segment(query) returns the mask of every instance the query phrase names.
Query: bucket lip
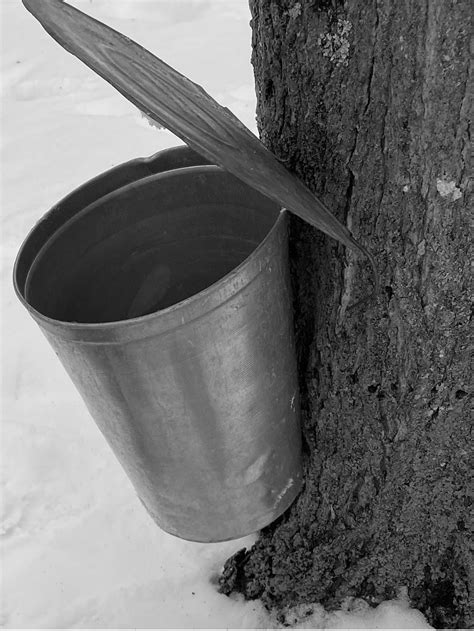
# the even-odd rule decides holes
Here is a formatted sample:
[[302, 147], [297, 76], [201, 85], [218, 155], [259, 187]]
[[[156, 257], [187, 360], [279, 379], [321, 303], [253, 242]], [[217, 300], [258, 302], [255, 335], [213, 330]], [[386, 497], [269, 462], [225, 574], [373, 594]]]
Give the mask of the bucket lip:
[[[107, 338], [107, 332], [118, 332], [123, 329], [129, 329], [148, 324], [171, 315], [176, 311], [185, 309], [193, 303], [204, 298], [209, 297], [242, 273], [242, 269], [247, 266], [250, 259], [256, 257], [266, 246], [287, 216], [287, 209], [281, 208], [275, 221], [265, 236], [250, 254], [228, 273], [200, 291], [166, 308], [138, 317], [106, 322], [97, 322], [87, 323], [63, 321], [45, 315], [33, 307], [26, 299], [18, 284], [18, 271], [20, 260], [29, 240], [41, 223], [66, 200], [87, 185], [100, 179], [125, 165], [146, 163], [152, 158], [138, 158], [123, 163], [96, 176], [75, 189], [46, 212], [31, 229], [25, 238], [16, 257], [13, 269], [13, 282], [15, 292], [19, 300], [37, 322], [42, 324], [48, 329], [57, 333], [61, 330], [70, 333], [73, 338], [84, 343], [101, 343], [97, 341], [77, 338], [75, 334], [94, 332], [104, 333]], [[209, 172], [213, 173], [220, 172], [230, 175], [227, 171], [216, 165], [197, 165], [171, 169], [144, 177], [118, 188], [99, 198], [78, 212], [84, 212], [91, 205], [132, 185], [163, 177], [169, 177], [172, 172], [178, 176], [184, 172]], [[210, 304], [200, 314], [193, 314], [188, 318], [182, 318], [176, 321], [176, 326], [163, 328], [163, 332], [168, 331], [188, 323], [217, 307]], [[236, 288], [219, 304], [224, 304], [229, 297], [239, 292], [241, 288]], [[115, 343], [109, 339], [103, 339], [102, 343]], [[37, 253], [47, 244], [48, 238], [39, 249]], [[155, 333], [150, 332], [147, 336], [137, 336], [145, 338]], [[65, 221], [64, 226], [72, 219]]]
[[[180, 144], [160, 150], [149, 156], [132, 158], [111, 167], [80, 184], [56, 202], [45, 212], [40, 217], [30, 229], [22, 241], [14, 262], [12, 273], [14, 289], [17, 296], [29, 311], [38, 313], [24, 298], [18, 282], [20, 262], [31, 239], [44, 224], [50, 221], [77, 196], [91, 190], [97, 186], [118, 177], [123, 182], [115, 186], [99, 197], [95, 195], [80, 210], [61, 222], [55, 230], [55, 232], [80, 212], [87, 209], [91, 205], [122, 189], [149, 177], [158, 175], [181, 168], [191, 168], [195, 166], [213, 166], [219, 170], [224, 170], [209, 161], [185, 144]], [[30, 264], [30, 268], [42, 248], [53, 235], [49, 235], [40, 246]], [[162, 168], [162, 161], [170, 163], [169, 168]], [[62, 321], [51, 319], [55, 322]], [[173, 166], [177, 163], [181, 166]]]
[[[25, 279], [25, 286], [23, 290], [18, 289], [27, 304], [26, 295], [26, 290], [29, 272], [37, 259], [42, 253], [46, 249], [66, 232], [74, 221], [90, 212], [96, 204], [106, 203], [115, 197], [136, 186], [140, 186], [158, 180], [192, 174], [200, 174], [221, 173], [225, 175], [232, 175], [217, 165], [195, 165], [176, 168], [147, 175], [116, 188], [93, 200], [64, 221], [46, 238], [36, 252]], [[118, 166], [88, 181], [84, 185], [79, 187], [52, 207], [36, 224], [28, 234], [21, 247], [14, 265], [14, 281], [17, 286], [17, 264], [20, 260], [23, 251], [29, 240], [44, 221], [48, 221], [51, 216], [60, 209], [63, 203], [87, 186], [91, 184], [93, 185], [117, 171], [122, 167], [133, 166], [137, 164], [146, 163], [146, 159], [139, 159]], [[53, 318], [48, 319], [55, 322], [67, 322]], [[114, 322], [121, 322], [126, 320], [118, 320]]]

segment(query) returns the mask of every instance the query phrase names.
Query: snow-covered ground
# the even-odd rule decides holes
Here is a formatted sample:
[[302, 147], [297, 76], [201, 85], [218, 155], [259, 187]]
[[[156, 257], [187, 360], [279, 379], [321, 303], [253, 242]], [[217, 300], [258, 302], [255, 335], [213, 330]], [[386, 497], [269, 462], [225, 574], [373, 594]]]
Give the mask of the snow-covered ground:
[[[2, 327], [1, 538], [1, 627], [13, 628], [259, 628], [279, 626], [257, 603], [247, 603], [218, 594], [212, 582], [227, 556], [253, 541], [253, 537], [223, 544], [197, 544], [180, 540], [160, 531], [144, 511], [131, 486], [40, 331], [14, 296], [11, 279], [14, 257], [28, 231], [51, 205], [82, 182], [118, 163], [181, 143], [171, 133], [151, 127], [133, 106], [47, 36], [18, 0], [0, 0], [2, 27], [2, 102], [1, 173], [2, 239], [1, 264]], [[73, 4], [127, 34], [198, 83], [255, 131], [253, 78], [250, 63], [250, 17], [246, 0], [76, 0]], [[316, 605], [311, 616], [304, 618], [307, 608], [294, 612], [298, 625], [307, 628], [428, 628], [427, 621], [402, 598], [369, 611], [361, 602], [329, 615]]]

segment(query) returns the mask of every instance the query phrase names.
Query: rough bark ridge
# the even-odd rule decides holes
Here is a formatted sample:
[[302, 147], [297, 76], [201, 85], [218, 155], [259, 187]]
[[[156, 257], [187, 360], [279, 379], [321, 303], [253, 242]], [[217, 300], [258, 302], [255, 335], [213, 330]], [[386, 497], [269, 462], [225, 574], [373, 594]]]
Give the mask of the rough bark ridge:
[[406, 587], [414, 605], [422, 610], [434, 626], [467, 626], [473, 622], [469, 596], [472, 550], [469, 546], [469, 445], [472, 438], [468, 386], [470, 372], [468, 350], [470, 312], [468, 206], [472, 198], [468, 185], [469, 1], [441, 0], [394, 2], [387, 0], [251, 1], [254, 63], [258, 100], [258, 120], [262, 140], [283, 162], [309, 185], [377, 258], [383, 290], [377, 302], [361, 308], [347, 309], [371, 288], [370, 270], [365, 262], [294, 218], [291, 230], [296, 322], [303, 407], [306, 483], [304, 491], [286, 515], [264, 531], [254, 547], [228, 560], [220, 585], [225, 594], [235, 590], [275, 607], [317, 600], [330, 608], [350, 596], [364, 597], [375, 604]]

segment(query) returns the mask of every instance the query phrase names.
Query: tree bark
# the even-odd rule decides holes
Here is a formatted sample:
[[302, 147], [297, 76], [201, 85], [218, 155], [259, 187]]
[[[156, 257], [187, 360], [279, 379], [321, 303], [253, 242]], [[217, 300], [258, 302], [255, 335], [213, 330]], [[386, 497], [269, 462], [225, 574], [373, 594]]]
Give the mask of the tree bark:
[[406, 587], [412, 602], [437, 627], [466, 627], [474, 622], [469, 592], [472, 575], [472, 548], [469, 543], [469, 455], [472, 432], [468, 386], [470, 379], [469, 347], [471, 307], [468, 209], [473, 190], [468, 187], [470, 3], [466, 0], [371, 0], [251, 0], [254, 66], [258, 101], [258, 123], [262, 141], [331, 208], [376, 258], [383, 285], [377, 300], [350, 308], [371, 289], [372, 279], [367, 262], [293, 217], [290, 238], [304, 439], [305, 488], [286, 515], [263, 531], [255, 546], [230, 558], [221, 577], [221, 591], [240, 591], [248, 598], [260, 598], [269, 608], [316, 601], [330, 608], [355, 595], [375, 605]]

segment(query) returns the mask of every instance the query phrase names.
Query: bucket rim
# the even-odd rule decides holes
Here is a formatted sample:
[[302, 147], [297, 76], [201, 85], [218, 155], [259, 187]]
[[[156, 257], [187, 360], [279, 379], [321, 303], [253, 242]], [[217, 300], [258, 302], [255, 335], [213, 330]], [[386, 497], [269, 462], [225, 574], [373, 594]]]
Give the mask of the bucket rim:
[[[14, 291], [24, 306], [30, 305], [24, 298], [18, 282], [19, 270], [19, 265], [29, 242], [43, 224], [52, 219], [78, 195], [87, 191], [91, 191], [97, 186], [118, 177], [121, 183], [100, 196], [95, 195], [79, 210], [58, 225], [55, 231], [59, 230], [72, 218], [93, 204], [102, 199], [146, 178], [182, 168], [189, 168], [195, 166], [216, 166], [185, 144], [181, 144], [163, 149], [149, 156], [132, 158], [111, 167], [97, 174], [78, 185], [57, 201], [37, 219], [22, 241], [15, 258], [12, 272]], [[29, 266], [29, 270], [43, 246], [49, 241], [52, 235], [49, 235], [38, 249]], [[170, 167], [164, 169], [160, 168], [163, 161], [171, 163]], [[183, 166], [172, 166], [181, 162]], [[26, 285], [27, 273], [24, 280]]]
[[[288, 211], [282, 207], [273, 224], [258, 245], [235, 267], [226, 274], [200, 291], [163, 309], [137, 317], [105, 322], [70, 322], [49, 317], [32, 306], [26, 298], [24, 290], [20, 289], [18, 278], [20, 261], [29, 241], [39, 228], [40, 224], [54, 213], [68, 199], [90, 183], [95, 182], [126, 165], [132, 166], [136, 164], [147, 163], [152, 158], [138, 158], [118, 165], [88, 180], [53, 205], [33, 226], [23, 241], [17, 254], [13, 268], [13, 281], [15, 293], [20, 301], [37, 323], [56, 334], [60, 331], [67, 332], [78, 342], [95, 344], [101, 341], [77, 338], [75, 334], [101, 332], [108, 338], [107, 333], [149, 324], [153, 322], [170, 316], [176, 311], [184, 310], [193, 303], [219, 292], [224, 285], [228, 285], [241, 274], [243, 268], [248, 265], [250, 260], [257, 257], [280, 228], [281, 224], [287, 220]], [[77, 214], [85, 212], [92, 205], [99, 201], [122, 192], [127, 188], [159, 179], [165, 179], [172, 174], [178, 176], [187, 173], [219, 173], [237, 179], [219, 166], [204, 164], [205, 165], [186, 166], [148, 175], [119, 187], [96, 199], [82, 208], [54, 232], [63, 229]], [[186, 324], [211, 311], [225, 302], [244, 287], [237, 287], [220, 302], [188, 318], [177, 319], [176, 326], [167, 328], [163, 331], [169, 331]], [[30, 270], [37, 255], [55, 233], [53, 232], [43, 243], [29, 267]], [[103, 339], [103, 344], [118, 343], [124, 340], [111, 341]], [[137, 336], [143, 339], [156, 333], [151, 332], [147, 335]], [[269, 198], [268, 199], [277, 208], [278, 204]]]

